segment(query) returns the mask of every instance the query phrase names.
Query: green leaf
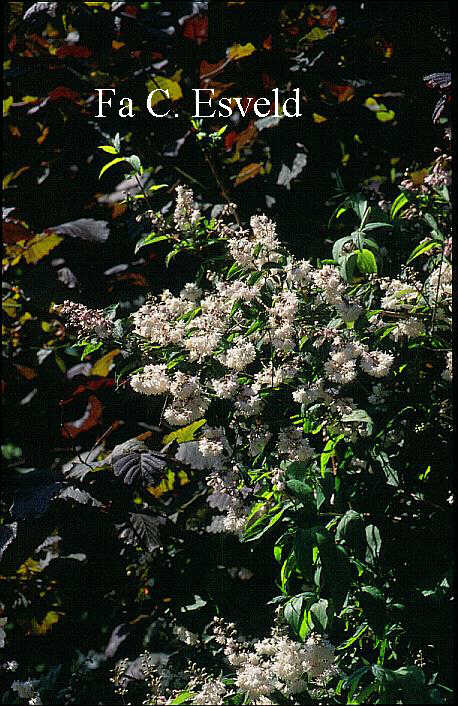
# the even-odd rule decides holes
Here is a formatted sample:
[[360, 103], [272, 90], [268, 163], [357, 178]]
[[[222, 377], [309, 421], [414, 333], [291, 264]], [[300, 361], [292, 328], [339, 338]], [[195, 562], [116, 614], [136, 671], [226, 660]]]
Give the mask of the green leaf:
[[340, 269], [341, 275], [346, 282], [350, 283], [353, 281], [354, 273], [356, 267], [357, 261], [357, 252], [353, 252], [340, 258]]
[[96, 350], [97, 350], [103, 345], [101, 341], [96, 343], [89, 343], [85, 346], [81, 355], [81, 360], [83, 360], [87, 355]]
[[390, 219], [393, 221], [400, 210], [409, 202], [408, 199], [404, 193], [401, 193], [395, 200], [392, 205], [390, 213]]
[[242, 538], [244, 542], [250, 542], [258, 539], [279, 521], [287, 508], [287, 505], [284, 505], [278, 504], [268, 513], [264, 513], [259, 516], [260, 511], [265, 507], [265, 503], [260, 503], [254, 507], [247, 521], [247, 525]]
[[180, 252], [180, 248], [176, 248], [173, 250], [166, 256], [165, 261], [167, 268], [173, 258]]
[[168, 184], [159, 184], [157, 185], [153, 185], [147, 189], [149, 190], [147, 191], [155, 191], [163, 188], [168, 187]]
[[132, 167], [135, 171], [140, 173], [141, 175], [143, 172], [143, 168], [141, 164], [141, 162], [138, 156], [137, 155], [133, 155], [127, 158], [126, 159], [126, 160]]
[[290, 599], [284, 606], [284, 615], [285, 619], [297, 635], [299, 635], [300, 630], [304, 614], [305, 604], [306, 602], [304, 596], [301, 594]]
[[390, 228], [394, 227], [390, 224], [382, 222], [373, 222], [364, 226], [363, 231], [364, 232], [368, 232], [376, 229], [383, 228]]
[[112, 154], [117, 154], [117, 150], [112, 146], [106, 145], [97, 147], [105, 152]]
[[184, 691], [179, 694], [170, 702], [172, 706], [177, 706], [186, 702], [187, 701], [191, 700], [195, 696], [195, 692], [188, 691]]
[[339, 522], [336, 529], [336, 542], [342, 541], [352, 549], [354, 550], [357, 556], [362, 556], [366, 543], [365, 530], [363, 520], [360, 514], [352, 510], [348, 510], [343, 516]]
[[369, 250], [364, 248], [356, 254], [356, 261], [359, 271], [365, 274], [374, 273], [378, 272], [377, 271], [377, 265], [376, 260], [374, 254]]
[[351, 422], [367, 423], [367, 431], [371, 435], [373, 427], [373, 423], [372, 419], [365, 410], [357, 409], [346, 415], [342, 415], [342, 421]]
[[334, 616], [334, 611], [331, 602], [325, 599], [320, 599], [311, 606], [309, 611], [314, 627], [322, 633], [326, 632], [326, 631], [331, 624]]
[[124, 158], [116, 158], [111, 161], [102, 167], [102, 168], [99, 174], [99, 180], [103, 174], [110, 168], [116, 164], [120, 163], [121, 162], [126, 161], [126, 158], [122, 157]]
[[379, 530], [375, 525], [368, 525], [366, 528], [366, 539], [368, 547], [366, 554], [366, 561], [371, 564], [374, 564], [378, 558], [380, 554], [381, 546], [381, 538]]
[[[364, 623], [359, 626], [354, 634], [343, 643], [336, 648], [338, 650], [345, 650], [355, 642], [365, 633], [368, 628], [368, 623]], [[367, 671], [367, 668], [362, 668], [366, 671]]]
[[436, 240], [432, 240], [427, 243], [420, 243], [412, 252], [407, 260], [407, 264], [415, 259], [422, 254], [431, 250], [435, 246], [442, 244]]
[[296, 479], [291, 479], [286, 482], [286, 486], [289, 492], [295, 497], [302, 502], [306, 502], [313, 494], [313, 490], [311, 486], [300, 480]]
[[339, 239], [334, 243], [332, 251], [332, 255], [334, 260], [338, 260], [340, 257], [343, 248], [345, 244], [353, 239], [353, 235], [349, 235]]
[[313, 549], [312, 534], [309, 530], [299, 528], [296, 532], [294, 543], [294, 552], [298, 569], [304, 576], [308, 576], [311, 573], [313, 564], [312, 563], [313, 559], [312, 550]]
[[158, 236], [154, 233], [150, 233], [138, 241], [135, 247], [135, 254], [143, 247], [160, 241], [169, 240], [169, 236], [165, 235], [160, 235]]

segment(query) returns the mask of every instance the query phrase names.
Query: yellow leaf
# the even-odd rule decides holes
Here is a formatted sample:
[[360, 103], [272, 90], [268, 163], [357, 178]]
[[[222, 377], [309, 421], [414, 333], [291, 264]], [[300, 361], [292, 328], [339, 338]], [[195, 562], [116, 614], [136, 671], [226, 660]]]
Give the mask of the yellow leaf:
[[[146, 84], [148, 91], [150, 92], [156, 89], [168, 90], [168, 93], [170, 100], [175, 101], [179, 100], [183, 95], [179, 82], [181, 78], [182, 70], [179, 70], [170, 78], [159, 76], [155, 76], [154, 79], [148, 81]], [[152, 107], [168, 97], [158, 91], [153, 96], [150, 103]]]
[[41, 233], [29, 241], [24, 251], [24, 258], [28, 264], [35, 264], [44, 257], [64, 239], [60, 236], [53, 233]]
[[380, 109], [381, 106], [380, 106], [374, 98], [370, 97], [368, 97], [364, 103], [363, 105], [368, 108], [371, 109]]
[[126, 43], [114, 40], [112, 42], [112, 48], [115, 50], [117, 50], [126, 45], [124, 44]]
[[29, 103], [34, 102], [38, 100], [39, 99], [35, 96], [26, 95], [21, 98], [21, 102], [25, 103]]
[[312, 116], [315, 123], [319, 124], [324, 122], [327, 121], [327, 118], [319, 114], [315, 113], [313, 113]]
[[316, 41], [321, 40], [328, 36], [329, 32], [328, 31], [318, 27], [314, 27], [309, 33], [305, 35], [305, 39], [309, 41]]
[[387, 122], [393, 120], [395, 116], [395, 112], [392, 110], [381, 110], [376, 113], [376, 117], [379, 121], [383, 122]]
[[37, 561], [30, 557], [17, 569], [16, 573], [21, 576], [26, 577], [34, 573], [38, 573], [43, 570], [41, 566], [39, 561]]
[[60, 618], [60, 614], [54, 611], [48, 611], [45, 617], [41, 623], [39, 623], [34, 619], [32, 619], [31, 624], [31, 632], [38, 635], [43, 635], [47, 633], [52, 627], [52, 625], [57, 623]]
[[103, 377], [107, 376], [112, 366], [113, 359], [121, 352], [119, 348], [108, 353], [98, 360], [91, 368], [90, 375], [97, 375]]
[[158, 498], [162, 496], [165, 493], [169, 492], [177, 487], [182, 486], [190, 482], [188, 475], [185, 471], [179, 471], [178, 474], [169, 469], [167, 477], [156, 486], [147, 486], [147, 490], [153, 497]]
[[163, 437], [163, 443], [167, 444], [174, 440], [180, 443], [191, 441], [194, 439], [194, 435], [195, 431], [205, 424], [206, 420], [205, 419], [201, 419], [176, 431], [172, 432], [167, 435]]
[[256, 51], [255, 46], [250, 42], [244, 45], [236, 44], [229, 48], [228, 52], [228, 56], [230, 59], [237, 60], [244, 57], [249, 56]]
[[9, 97], [3, 100], [3, 117], [7, 116], [10, 108], [13, 102], [13, 98], [14, 97], [10, 96]]
[[15, 172], [11, 172], [4, 177], [2, 183], [3, 189], [6, 189], [11, 181], [15, 180], [19, 175], [30, 168], [29, 166], [24, 166]]
[[243, 168], [239, 173], [236, 178], [235, 182], [235, 186], [240, 184], [251, 178], [254, 178], [259, 173], [261, 168], [261, 164], [257, 163], [250, 163]]
[[55, 38], [59, 36], [59, 31], [57, 30], [48, 22], [44, 32], [47, 36], [51, 38]]
[[427, 168], [424, 169], [409, 173], [409, 177], [415, 186], [419, 186], [423, 184], [424, 180], [424, 178], [428, 175], [429, 171]]
[[20, 306], [20, 304], [16, 302], [12, 299], [8, 298], [2, 301], [2, 308], [8, 316], [13, 317], [11, 318], [15, 317], [16, 311]]
[[32, 314], [31, 316], [30, 312], [25, 312], [18, 320], [19, 324], [23, 324], [27, 321], [32, 319]]

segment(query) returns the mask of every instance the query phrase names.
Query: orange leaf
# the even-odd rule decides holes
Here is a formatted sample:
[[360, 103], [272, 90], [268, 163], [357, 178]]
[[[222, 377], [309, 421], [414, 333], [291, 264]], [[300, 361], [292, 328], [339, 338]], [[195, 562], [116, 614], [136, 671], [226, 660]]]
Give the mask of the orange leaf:
[[33, 378], [37, 377], [37, 372], [33, 369], [27, 366], [19, 365], [20, 364], [15, 364], [15, 366], [18, 371], [25, 379], [30, 380], [35, 379]]
[[239, 134], [236, 140], [236, 145], [238, 151], [243, 147], [251, 143], [255, 138], [258, 133], [257, 129], [254, 125], [254, 123], [250, 123], [248, 127], [243, 131]]
[[252, 178], [256, 177], [259, 173], [261, 169], [261, 163], [250, 163], [243, 168], [239, 173], [236, 178], [235, 183], [235, 187], [242, 183]]
[[45, 140], [47, 137], [49, 133], [49, 127], [45, 127], [41, 134], [37, 139], [37, 143], [40, 144], [42, 144]]
[[101, 403], [95, 395], [90, 395], [88, 399], [88, 404], [84, 414], [80, 419], [64, 424], [62, 430], [62, 434], [64, 437], [73, 439], [81, 433], [89, 430], [98, 424], [102, 416], [102, 412], [103, 408]]

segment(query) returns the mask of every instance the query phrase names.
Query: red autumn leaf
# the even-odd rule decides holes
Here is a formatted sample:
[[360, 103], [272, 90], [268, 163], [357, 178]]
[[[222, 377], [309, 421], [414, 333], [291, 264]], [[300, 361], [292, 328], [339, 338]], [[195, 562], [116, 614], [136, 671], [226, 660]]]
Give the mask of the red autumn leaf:
[[124, 13], [125, 13], [131, 16], [137, 16], [138, 13], [140, 8], [138, 6], [128, 4], [130, 5], [126, 5], [123, 9]]
[[272, 48], [272, 34], [269, 34], [263, 41], [263, 48], [267, 50], [271, 50]]
[[203, 59], [200, 65], [200, 79], [202, 80], [208, 77], [217, 75], [223, 69], [227, 62], [224, 58], [218, 62], [214, 64], [210, 63]]
[[268, 73], [264, 72], [263, 72], [261, 76], [262, 83], [265, 90], [269, 90], [275, 88], [275, 81]]
[[115, 280], [128, 281], [131, 285], [135, 286], [148, 287], [149, 285], [145, 277], [138, 273], [129, 273], [123, 274], [116, 275]]
[[83, 46], [77, 45], [67, 45], [59, 48], [56, 52], [56, 57], [63, 58], [68, 56], [78, 58], [87, 58], [92, 55], [92, 51], [88, 48]]
[[88, 403], [85, 411], [83, 415], [80, 419], [64, 424], [62, 428], [62, 436], [73, 439], [81, 433], [89, 430], [98, 424], [102, 416], [103, 407], [100, 401], [92, 394], [88, 399]]
[[69, 398], [60, 401], [60, 405], [63, 406], [73, 401], [75, 397], [89, 390], [94, 391], [103, 387], [112, 387], [114, 384], [114, 380], [109, 378], [99, 378], [101, 379], [90, 380], [86, 383], [78, 386], [73, 392]]
[[300, 30], [300, 28], [296, 25], [292, 25], [288, 27], [287, 27], [286, 31], [292, 36], [296, 36], [299, 34]]
[[195, 15], [185, 20], [183, 27], [183, 36], [188, 39], [195, 41], [200, 44], [208, 40], [208, 15]]
[[319, 21], [322, 26], [329, 27], [334, 27], [337, 21], [337, 10], [335, 6], [329, 6], [322, 14]]
[[9, 221], [3, 223], [3, 241], [6, 243], [13, 243], [17, 242], [21, 240], [26, 240], [31, 238], [33, 234], [26, 228], [22, 224], [17, 221]]
[[345, 102], [350, 100], [354, 97], [355, 91], [353, 87], [349, 85], [342, 85], [332, 84], [328, 82], [323, 82], [323, 84], [328, 90], [331, 94], [337, 98], [337, 102], [340, 103]]
[[232, 131], [227, 134], [225, 138], [225, 147], [227, 151], [231, 150], [233, 145], [237, 138], [238, 134], [237, 132], [232, 130]]
[[80, 98], [80, 94], [65, 86], [58, 86], [50, 92], [49, 97], [49, 101], [54, 101], [64, 99], [66, 99], [77, 102]]

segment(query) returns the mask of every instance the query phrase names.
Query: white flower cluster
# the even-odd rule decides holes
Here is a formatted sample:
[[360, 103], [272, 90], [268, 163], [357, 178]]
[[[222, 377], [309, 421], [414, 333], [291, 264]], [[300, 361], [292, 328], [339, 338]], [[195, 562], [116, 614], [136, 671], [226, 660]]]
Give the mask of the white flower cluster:
[[200, 641], [198, 635], [190, 631], [183, 626], [175, 625], [173, 631], [177, 638], [181, 641], [190, 646], [198, 644]]
[[164, 363], [159, 365], [149, 365], [145, 366], [142, 372], [134, 375], [130, 378], [130, 383], [132, 387], [136, 392], [147, 395], [162, 395], [169, 391], [170, 387], [171, 379], [166, 373], [167, 367]]
[[279, 453], [291, 461], [305, 461], [313, 457], [315, 451], [310, 446], [308, 439], [304, 438], [301, 429], [293, 428], [290, 428], [279, 431], [277, 446]]
[[[250, 509], [241, 489], [259, 482], [251, 474], [259, 471], [260, 485], [271, 483], [280, 491], [286, 483], [284, 467], [290, 462], [308, 464], [320, 451], [321, 438], [326, 440], [340, 432], [348, 439], [367, 435], [370, 426], [361, 414], [345, 420], [356, 409], [387, 404], [383, 389], [397, 385], [393, 371], [396, 349], [404, 350], [404, 342], [425, 335], [429, 306], [441, 325], [451, 312], [451, 268], [445, 259], [423, 278], [412, 269], [403, 268], [396, 279], [371, 276], [361, 287], [347, 284], [333, 264], [316, 268], [309, 262], [287, 255], [278, 240], [274, 224], [265, 215], [252, 217], [250, 231], [218, 222], [219, 237], [226, 242], [228, 259], [213, 271], [201, 272], [199, 283], [188, 283], [176, 297], [167, 290], [141, 307], [133, 316], [135, 333], [145, 339], [144, 347], [150, 358], [144, 369], [131, 377], [132, 389], [147, 395], [166, 395], [164, 418], [171, 426], [183, 426], [208, 416], [213, 426], [203, 426], [194, 440], [180, 444], [176, 458], [192, 468], [209, 471], [209, 507], [219, 512], [208, 524], [207, 531], [241, 533]], [[301, 426], [293, 426], [294, 403], [304, 406], [323, 434], [303, 434]], [[181, 190], [175, 214], [176, 225], [196, 217], [192, 194]], [[371, 387], [366, 376], [379, 380], [388, 377], [389, 385]], [[451, 378], [451, 356], [442, 377]], [[157, 362], [153, 363], [157, 344], [161, 348]]]
[[7, 622], [7, 617], [2, 617], [4, 618], [0, 618], [0, 648], [4, 648], [6, 634], [4, 628]]
[[29, 679], [25, 681], [14, 681], [11, 685], [11, 690], [16, 692], [20, 699], [27, 699], [29, 706], [41, 706], [42, 702], [39, 695], [36, 690], [36, 687], [38, 683], [38, 680], [31, 680]]
[[194, 207], [194, 198], [192, 190], [188, 189], [181, 185], [176, 187], [176, 204], [174, 214], [174, 221], [176, 226], [179, 231], [185, 231], [200, 218], [201, 214], [199, 209]]
[[312, 633], [304, 644], [291, 639], [276, 626], [269, 637], [251, 644], [238, 638], [233, 624], [226, 625], [221, 621], [215, 619], [214, 633], [217, 642], [223, 646], [225, 656], [236, 672], [235, 682], [239, 690], [244, 692], [250, 703], [274, 703], [265, 700], [277, 691], [287, 696], [303, 693], [307, 688], [309, 681], [323, 683], [336, 672], [335, 665], [335, 648], [326, 638]]
[[190, 376], [178, 371], [175, 374], [170, 385], [170, 393], [173, 400], [171, 405], [165, 410], [164, 417], [171, 425], [179, 426], [188, 424], [203, 417], [208, 407], [210, 402], [199, 382], [196, 376]]
[[442, 378], [447, 382], [452, 382], [453, 378], [453, 358], [452, 353], [451, 351], [446, 354], [446, 367], [442, 374]]
[[276, 229], [275, 224], [264, 215], [252, 217], [250, 223], [252, 231], [251, 237], [246, 231], [236, 233], [229, 239], [228, 243], [229, 251], [235, 262], [243, 267], [250, 267], [254, 269], [259, 269], [268, 262], [272, 263], [279, 262], [282, 256], [281, 249], [281, 245], [276, 236]]
[[208, 533], [226, 533], [240, 535], [245, 525], [248, 512], [245, 501], [252, 490], [246, 487], [239, 488], [239, 481], [238, 468], [234, 469], [223, 474], [212, 473], [205, 479], [211, 491], [207, 498], [207, 501], [210, 507], [217, 509], [223, 514], [215, 516], [210, 524], [206, 529]]

